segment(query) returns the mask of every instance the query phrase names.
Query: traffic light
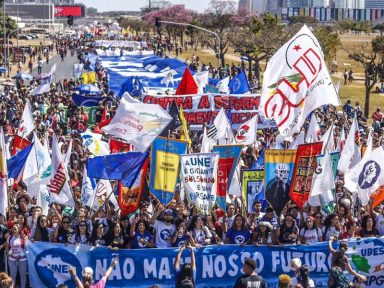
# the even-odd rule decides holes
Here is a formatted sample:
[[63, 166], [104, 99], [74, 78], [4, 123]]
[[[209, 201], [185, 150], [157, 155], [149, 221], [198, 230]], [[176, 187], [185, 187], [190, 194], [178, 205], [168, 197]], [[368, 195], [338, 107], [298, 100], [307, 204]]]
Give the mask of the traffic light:
[[67, 16], [67, 23], [70, 27], [71, 26], [73, 25], [73, 21], [74, 17], [72, 15], [68, 15], [70, 16]]
[[160, 17], [156, 17], [155, 20], [155, 26], [158, 28], [162, 27], [161, 26], [161, 21], [160, 23], [161, 19]]

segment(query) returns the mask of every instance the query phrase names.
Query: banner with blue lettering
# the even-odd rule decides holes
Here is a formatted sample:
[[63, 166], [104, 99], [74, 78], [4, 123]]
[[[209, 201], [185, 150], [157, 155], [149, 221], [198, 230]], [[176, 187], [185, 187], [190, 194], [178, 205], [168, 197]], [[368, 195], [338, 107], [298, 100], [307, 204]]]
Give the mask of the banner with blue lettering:
[[150, 183], [149, 187], [150, 191], [162, 204], [166, 205], [171, 201], [174, 196], [175, 189], [179, 175], [180, 167], [180, 154], [186, 154], [187, 150], [187, 142], [183, 141], [170, 139], [161, 137], [157, 137], [152, 145], [151, 156]]
[[[99, 280], [104, 274], [114, 256], [119, 255], [119, 263], [114, 269], [107, 283], [107, 287], [127, 287], [146, 288], [156, 284], [162, 287], [175, 287], [173, 263], [178, 250], [170, 249], [137, 249], [127, 250], [123, 249], [116, 251], [103, 247], [93, 247], [85, 245], [78, 246], [50, 243], [31, 242], [27, 241], [28, 259], [30, 283], [32, 287], [56, 287], [60, 284], [64, 284], [70, 287], [76, 287], [69, 273], [70, 266], [76, 267], [77, 276], [81, 279], [82, 269], [88, 266], [94, 269], [95, 282]], [[301, 259], [302, 263], [309, 265], [310, 275], [318, 287], [327, 287], [327, 283], [332, 255], [330, 255], [326, 242], [307, 246], [303, 245], [293, 246], [245, 246], [231, 245], [211, 246], [195, 250], [197, 265], [196, 281], [197, 287], [233, 287], [237, 277], [242, 275], [242, 264], [245, 258], [250, 257], [256, 260], [257, 265], [256, 270], [266, 281], [269, 287], [277, 287], [278, 276], [284, 272], [294, 277], [289, 265], [291, 259], [297, 257]], [[349, 241], [349, 248], [346, 254], [353, 268], [368, 278], [365, 287], [374, 288], [383, 287], [384, 279], [384, 267], [383, 263], [384, 247], [384, 238], [367, 238], [357, 241]], [[190, 251], [183, 251], [182, 261], [190, 262]], [[350, 275], [346, 276], [352, 281], [358, 281]], [[334, 243], [334, 248], [338, 247], [339, 243]]]

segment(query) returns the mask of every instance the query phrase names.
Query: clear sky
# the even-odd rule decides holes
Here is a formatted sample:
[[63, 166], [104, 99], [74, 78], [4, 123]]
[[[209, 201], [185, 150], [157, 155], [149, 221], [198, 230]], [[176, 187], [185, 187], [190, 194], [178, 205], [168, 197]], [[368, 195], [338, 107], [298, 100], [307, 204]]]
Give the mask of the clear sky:
[[[99, 12], [108, 11], [117, 11], [121, 10], [130, 11], [139, 11], [139, 9], [148, 5], [148, 0], [75, 0], [76, 3], [83, 3], [88, 7], [92, 7], [97, 8]], [[199, 12], [202, 12], [208, 8], [209, 0], [167, 0], [175, 4], [183, 4], [189, 9], [195, 10]]]

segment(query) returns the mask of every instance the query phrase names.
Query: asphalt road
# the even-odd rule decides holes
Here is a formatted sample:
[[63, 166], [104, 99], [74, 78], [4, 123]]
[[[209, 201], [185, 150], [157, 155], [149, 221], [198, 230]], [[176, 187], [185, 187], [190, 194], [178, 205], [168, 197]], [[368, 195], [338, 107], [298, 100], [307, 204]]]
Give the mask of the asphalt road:
[[[44, 60], [42, 70], [43, 73], [49, 73], [52, 66], [56, 62], [57, 66], [56, 72], [53, 78], [53, 83], [61, 81], [62, 82], [65, 78], [68, 79], [72, 77], [73, 77], [73, 65], [79, 62], [77, 58], [76, 54], [72, 57], [68, 51], [67, 56], [62, 63], [60, 56], [56, 55], [49, 59], [49, 63], [47, 64], [45, 60], [44, 58]], [[32, 75], [34, 76], [38, 75], [37, 70], [37, 66], [35, 66], [32, 71]]]

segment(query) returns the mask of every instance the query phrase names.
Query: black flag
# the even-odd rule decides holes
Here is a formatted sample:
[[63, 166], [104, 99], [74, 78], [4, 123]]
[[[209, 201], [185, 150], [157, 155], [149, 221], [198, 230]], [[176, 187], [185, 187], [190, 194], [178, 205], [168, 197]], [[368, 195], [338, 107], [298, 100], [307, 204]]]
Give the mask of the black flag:
[[161, 135], [159, 136], [168, 137], [169, 137], [170, 132], [171, 133], [179, 127], [182, 125], [179, 114], [179, 110], [176, 104], [175, 99], [172, 103], [168, 113], [173, 119], [171, 121], [163, 131]]

